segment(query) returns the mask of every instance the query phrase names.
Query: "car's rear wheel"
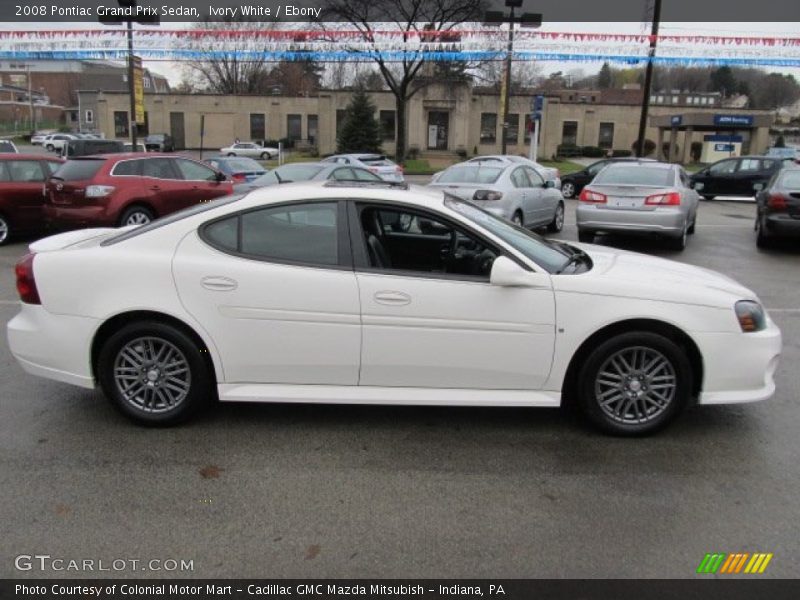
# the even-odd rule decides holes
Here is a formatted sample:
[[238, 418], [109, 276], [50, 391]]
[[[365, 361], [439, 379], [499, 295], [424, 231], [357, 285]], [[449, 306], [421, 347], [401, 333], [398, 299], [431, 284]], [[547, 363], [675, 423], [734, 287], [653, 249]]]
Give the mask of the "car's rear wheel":
[[120, 220], [120, 226], [143, 225], [150, 223], [154, 218], [151, 210], [142, 206], [134, 206], [127, 209], [123, 214]]
[[683, 251], [686, 247], [687, 243], [688, 231], [689, 227], [686, 223], [683, 228], [682, 233], [677, 237], [669, 238], [669, 247], [674, 250], [679, 251]]
[[575, 197], [575, 187], [573, 183], [569, 182], [563, 182], [561, 190], [563, 197], [567, 199]]
[[4, 215], [0, 214], [0, 245], [7, 243], [10, 238], [11, 233], [11, 229], [10, 224], [8, 220]]
[[595, 233], [590, 231], [578, 230], [578, 238], [579, 242], [588, 243], [593, 243], [595, 238]]
[[565, 208], [563, 202], [559, 202], [557, 206], [555, 214], [553, 219], [548, 226], [548, 231], [556, 233], [561, 231], [563, 229]]
[[756, 242], [757, 247], [763, 249], [768, 249], [774, 247], [774, 237], [768, 231], [762, 218], [758, 217], [756, 221], [756, 229], [757, 233]]
[[617, 435], [642, 435], [652, 433], [668, 424], [688, 402], [692, 387], [692, 370], [685, 353], [677, 344], [668, 338], [652, 332], [629, 332], [612, 337], [597, 347], [586, 359], [579, 375], [579, 400], [581, 408], [590, 421], [605, 432]]
[[263, 152], [260, 157], [261, 157], [262, 160], [268, 160], [272, 157], [271, 156], [269, 152]]
[[54, 150], [54, 146], [52, 144], [48, 144], [46, 147], [47, 150], [51, 152]]
[[156, 321], [146, 321], [127, 325], [109, 337], [100, 350], [97, 365], [98, 378], [105, 394], [115, 407], [128, 417], [141, 424], [154, 426], [174, 424], [185, 420], [208, 403], [212, 396], [213, 381], [200, 349], [191, 337], [176, 327]]
[[236, 155], [235, 153], [231, 152], [230, 152], [226, 155], [230, 157], [235, 157]]

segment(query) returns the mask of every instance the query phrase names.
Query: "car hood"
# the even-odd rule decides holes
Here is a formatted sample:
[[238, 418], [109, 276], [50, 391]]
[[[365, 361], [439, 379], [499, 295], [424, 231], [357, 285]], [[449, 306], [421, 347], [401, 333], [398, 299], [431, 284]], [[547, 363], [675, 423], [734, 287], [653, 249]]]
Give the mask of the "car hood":
[[593, 268], [584, 274], [557, 276], [553, 278], [556, 289], [586, 293], [587, 288], [596, 294], [725, 308], [730, 308], [736, 301], [745, 299], [759, 301], [755, 293], [731, 278], [712, 270], [652, 256], [591, 244], [579, 244], [569, 243], [583, 250], [592, 258]]

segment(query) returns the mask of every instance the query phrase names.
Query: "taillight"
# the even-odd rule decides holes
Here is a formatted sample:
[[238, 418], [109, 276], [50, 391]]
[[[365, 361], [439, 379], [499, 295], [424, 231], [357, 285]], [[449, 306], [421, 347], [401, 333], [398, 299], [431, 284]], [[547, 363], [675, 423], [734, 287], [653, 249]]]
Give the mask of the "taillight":
[[773, 194], [769, 196], [767, 201], [767, 205], [770, 209], [775, 210], [786, 210], [788, 206], [786, 198], [781, 195], [777, 194]]
[[645, 204], [648, 205], [671, 206], [681, 205], [681, 197], [679, 193], [673, 192], [663, 194], [656, 194], [645, 197]]
[[489, 190], [477, 190], [473, 196], [473, 200], [484, 201], [493, 201], [500, 200], [503, 195], [501, 192]]
[[16, 284], [18, 293], [22, 302], [30, 304], [41, 304], [33, 272], [34, 253], [28, 253], [19, 260], [15, 266]]
[[607, 203], [607, 196], [603, 194], [586, 189], [583, 189], [579, 197], [579, 201], [583, 202], [592, 203]]
[[112, 186], [102, 185], [90, 185], [86, 187], [85, 193], [85, 197], [89, 198], [93, 198], [104, 197], [110, 195], [116, 189]]
[[246, 175], [242, 173], [234, 173], [232, 176], [232, 181], [236, 183], [238, 183], [246, 181]]

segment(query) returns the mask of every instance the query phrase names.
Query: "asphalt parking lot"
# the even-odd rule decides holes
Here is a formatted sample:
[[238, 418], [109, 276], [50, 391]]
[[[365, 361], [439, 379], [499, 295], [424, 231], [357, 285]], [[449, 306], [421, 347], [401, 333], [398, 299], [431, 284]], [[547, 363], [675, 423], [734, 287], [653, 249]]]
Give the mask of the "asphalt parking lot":
[[[754, 405], [689, 408], [669, 429], [650, 439], [617, 439], [595, 434], [562, 410], [268, 405], [223, 405], [184, 427], [164, 430], [139, 429], [120, 417], [100, 394], [29, 376], [11, 359], [4, 334], [0, 342], [0, 577], [93, 576], [164, 576], [163, 571], [93, 573], [14, 570], [14, 556], [39, 553], [67, 559], [193, 560], [194, 571], [168, 573], [188, 577], [344, 577], [563, 578], [692, 577], [706, 552], [774, 552], [766, 577], [796, 577], [800, 560], [800, 410], [800, 295], [800, 245], [794, 243], [770, 252], [756, 250], [752, 225], [755, 206], [747, 203], [703, 202], [696, 231], [684, 253], [669, 252], [655, 242], [608, 239], [601, 241], [723, 271], [757, 291], [784, 333], [784, 350], [774, 399]], [[4, 324], [18, 311], [12, 269], [25, 243], [0, 248], [0, 321]], [[568, 201], [566, 226], [559, 238], [576, 240], [574, 201]]]

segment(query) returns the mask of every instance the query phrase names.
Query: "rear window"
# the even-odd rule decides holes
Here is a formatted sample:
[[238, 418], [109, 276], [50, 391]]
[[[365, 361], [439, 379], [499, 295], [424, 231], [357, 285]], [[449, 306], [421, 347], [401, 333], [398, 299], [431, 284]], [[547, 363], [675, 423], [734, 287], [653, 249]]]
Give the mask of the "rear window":
[[592, 182], [592, 184], [619, 184], [653, 186], [665, 187], [673, 185], [674, 181], [672, 169], [637, 166], [618, 166], [612, 165], [601, 171]]
[[503, 168], [482, 166], [470, 166], [466, 167], [460, 167], [448, 169], [438, 178], [437, 183], [495, 183], [500, 176], [503, 170]]
[[367, 157], [360, 157], [359, 160], [363, 163], [372, 166], [393, 166], [396, 164], [382, 156], [369, 156]]
[[780, 181], [778, 186], [792, 190], [800, 189], [800, 170], [794, 170], [785, 172]]
[[69, 160], [62, 165], [52, 176], [66, 181], [76, 181], [85, 180], [93, 178], [103, 165], [106, 159], [77, 159], [75, 160]]

